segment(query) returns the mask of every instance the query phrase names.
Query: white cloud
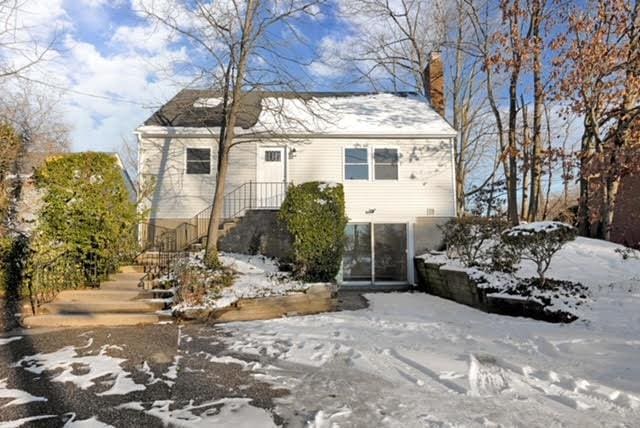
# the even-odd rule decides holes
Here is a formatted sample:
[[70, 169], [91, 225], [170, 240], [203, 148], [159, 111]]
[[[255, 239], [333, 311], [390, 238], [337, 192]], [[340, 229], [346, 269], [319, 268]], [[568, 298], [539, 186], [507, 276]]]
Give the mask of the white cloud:
[[[64, 121], [71, 127], [72, 149], [77, 150], [118, 150], [124, 138], [131, 138], [133, 131], [156, 109], [186, 84], [187, 77], [176, 73], [172, 66], [177, 62], [183, 62], [188, 58], [185, 49], [171, 46], [172, 40], [169, 33], [158, 31], [143, 23], [138, 26], [122, 26], [115, 22], [108, 22], [108, 13], [101, 9], [88, 14], [102, 19], [101, 28], [114, 27], [111, 38], [108, 43], [84, 40], [79, 28], [86, 24], [86, 10], [79, 10], [78, 3], [69, 3], [62, 0], [29, 0], [15, 19], [18, 24], [18, 35], [24, 39], [28, 37], [40, 46], [56, 37], [56, 49], [48, 54], [47, 59], [28, 70], [25, 76], [37, 82], [43, 91], [62, 92], [59, 106], [64, 115]], [[82, 7], [102, 8], [124, 3], [102, 0], [81, 0]], [[98, 29], [83, 37], [95, 38], [98, 34]], [[21, 57], [7, 58], [17, 62]]]

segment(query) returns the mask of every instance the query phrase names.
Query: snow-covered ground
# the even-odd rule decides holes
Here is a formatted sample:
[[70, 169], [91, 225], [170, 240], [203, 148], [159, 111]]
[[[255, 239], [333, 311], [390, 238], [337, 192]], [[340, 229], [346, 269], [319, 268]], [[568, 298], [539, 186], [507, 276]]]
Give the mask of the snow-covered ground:
[[224, 327], [230, 334], [227, 345], [239, 355], [248, 354], [260, 358], [263, 367], [257, 377], [291, 389], [291, 395], [281, 400], [275, 411], [291, 421], [315, 427], [348, 426], [382, 426], [405, 427], [432, 426], [639, 426], [640, 420], [640, 289], [626, 297], [634, 301], [636, 311], [627, 313], [626, 325], [577, 322], [565, 325], [487, 314], [453, 302], [423, 294], [374, 294], [365, 296], [372, 302], [369, 309], [357, 311], [268, 321], [230, 324]]
[[[581, 309], [581, 319], [567, 325], [489, 314], [446, 300], [420, 293], [370, 294], [371, 307], [365, 310], [287, 319], [226, 325], [229, 347], [240, 355], [248, 354], [259, 357], [263, 366], [259, 376], [293, 391], [275, 410], [292, 420], [315, 427], [346, 426], [581, 426], [640, 426], [640, 260], [632, 256], [625, 260], [617, 250], [621, 246], [578, 237], [555, 256], [548, 277], [584, 283], [591, 292], [588, 305]], [[523, 277], [534, 276], [534, 266], [524, 261], [517, 275]]]
[[[614, 322], [620, 328], [626, 328], [628, 321], [628, 313], [639, 310], [636, 300], [631, 296], [640, 286], [640, 251], [635, 251], [607, 241], [579, 237], [568, 243], [553, 257], [546, 277], [581, 284], [586, 287], [588, 294], [587, 299], [575, 298], [578, 296], [566, 296], [554, 297], [557, 293], [550, 291], [536, 291], [531, 298], [536, 300], [536, 296], [546, 296], [553, 302], [549, 309], [557, 309], [572, 313], [582, 320], [610, 323]], [[438, 263], [443, 263], [446, 269], [465, 270], [473, 279], [486, 281], [485, 286], [497, 289], [506, 289], [515, 285], [515, 279], [537, 277], [535, 264], [527, 260], [522, 261], [514, 275], [493, 272], [488, 273], [475, 268], [466, 268], [458, 259], [449, 259], [443, 253], [438, 255], [426, 254], [421, 258]], [[492, 294], [499, 297], [500, 291]]]
[[[219, 260], [225, 267], [234, 273], [233, 284], [229, 287], [223, 288], [220, 292], [210, 293], [202, 304], [193, 304], [189, 302], [182, 302], [174, 306], [174, 310], [180, 311], [188, 309], [215, 309], [227, 307], [241, 299], [286, 295], [293, 292], [302, 292], [315, 284], [302, 282], [292, 279], [289, 273], [279, 271], [277, 260], [260, 255], [247, 255], [232, 253], [220, 253]], [[198, 269], [206, 269], [203, 263], [204, 252], [190, 256], [189, 265]]]

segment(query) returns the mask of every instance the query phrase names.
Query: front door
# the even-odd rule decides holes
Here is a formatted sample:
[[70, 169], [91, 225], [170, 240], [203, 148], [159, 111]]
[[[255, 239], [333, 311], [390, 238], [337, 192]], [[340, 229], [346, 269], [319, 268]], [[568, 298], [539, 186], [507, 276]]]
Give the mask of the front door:
[[285, 157], [286, 151], [284, 147], [263, 147], [258, 149], [257, 176], [257, 180], [255, 192], [256, 196], [256, 204], [257, 208], [270, 209], [275, 209], [279, 208], [283, 201], [286, 193], [286, 182]]

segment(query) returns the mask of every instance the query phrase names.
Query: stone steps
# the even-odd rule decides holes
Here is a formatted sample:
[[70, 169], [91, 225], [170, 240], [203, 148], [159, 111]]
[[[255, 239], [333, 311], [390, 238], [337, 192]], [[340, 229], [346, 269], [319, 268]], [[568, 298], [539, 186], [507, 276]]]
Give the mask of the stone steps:
[[90, 290], [66, 290], [59, 293], [54, 301], [61, 302], [82, 302], [105, 301], [129, 301], [154, 298], [153, 293], [135, 290], [122, 290], [106, 289], [104, 290], [96, 289]]
[[48, 314], [89, 314], [93, 313], [100, 314], [106, 313], [123, 314], [135, 314], [154, 313], [157, 311], [165, 309], [165, 303], [160, 301], [138, 300], [134, 301], [111, 301], [89, 302], [54, 302], [43, 305], [39, 309], [39, 313], [43, 315]]
[[154, 314], [133, 314], [111, 313], [93, 313], [91, 314], [71, 314], [39, 315], [24, 318], [23, 323], [25, 327], [32, 328], [57, 327], [73, 327], [96, 326], [119, 326], [149, 324], [156, 324], [164, 317]]
[[[24, 317], [23, 322], [24, 326], [32, 328], [47, 327], [113, 326], [122, 325], [153, 324], [163, 320], [171, 319], [170, 316], [158, 314], [171, 302], [165, 298], [172, 296], [172, 292], [163, 290], [147, 291], [139, 287], [140, 281], [144, 274], [142, 266], [124, 266], [120, 272], [111, 276], [110, 280], [102, 283], [100, 288], [92, 289], [68, 290], [60, 292], [52, 302], [43, 305], [39, 308], [38, 315]], [[25, 313], [31, 313], [30, 306]]]
[[121, 266], [119, 270], [120, 273], [129, 274], [143, 274], [144, 272], [144, 267], [139, 265], [128, 265], [126, 266]]

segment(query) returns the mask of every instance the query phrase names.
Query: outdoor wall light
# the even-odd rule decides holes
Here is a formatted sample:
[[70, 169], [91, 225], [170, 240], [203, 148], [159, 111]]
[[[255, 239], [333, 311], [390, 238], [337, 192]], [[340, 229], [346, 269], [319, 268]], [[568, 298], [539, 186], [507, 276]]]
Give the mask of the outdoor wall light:
[[291, 159], [295, 158], [297, 152], [296, 148], [291, 148], [289, 151], [288, 158]]

